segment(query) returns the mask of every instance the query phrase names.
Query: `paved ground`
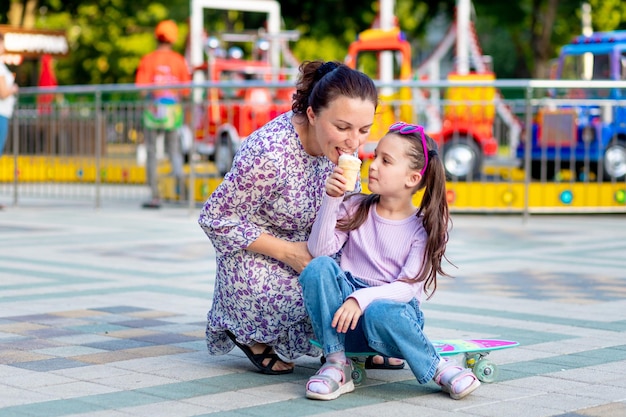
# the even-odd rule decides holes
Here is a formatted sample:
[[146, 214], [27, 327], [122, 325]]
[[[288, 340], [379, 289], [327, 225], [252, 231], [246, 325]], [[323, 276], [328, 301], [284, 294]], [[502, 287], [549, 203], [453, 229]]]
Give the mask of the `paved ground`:
[[370, 371], [366, 384], [330, 403], [305, 399], [304, 382], [318, 368], [318, 358], [299, 358], [294, 375], [267, 376], [256, 373], [240, 350], [221, 357], [208, 356], [203, 340], [204, 318], [210, 304], [215, 264], [213, 248], [196, 223], [197, 211], [171, 207], [156, 211], [140, 210], [137, 205], [96, 210], [89, 207], [37, 204], [0, 210], [0, 417], [45, 416], [129, 417], [188, 416], [403, 416], [407, 415], [499, 417], [588, 416], [626, 416], [626, 239], [626, 216], [534, 216], [524, 223], [521, 217], [455, 215], [448, 256], [456, 264], [455, 279], [442, 279], [435, 297], [424, 305], [427, 332], [431, 339], [489, 337], [519, 340], [521, 347], [491, 353], [491, 358], [501, 366], [498, 381], [484, 385], [469, 398], [454, 402], [432, 383], [420, 386], [409, 371]]

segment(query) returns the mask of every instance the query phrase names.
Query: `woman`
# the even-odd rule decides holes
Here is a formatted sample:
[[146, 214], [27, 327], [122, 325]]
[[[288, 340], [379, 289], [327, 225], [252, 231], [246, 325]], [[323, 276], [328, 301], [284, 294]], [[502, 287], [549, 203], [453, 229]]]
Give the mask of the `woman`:
[[369, 135], [378, 101], [377, 89], [369, 77], [338, 62], [309, 61], [301, 65], [291, 110], [277, 117], [246, 138], [236, 156], [231, 170], [205, 203], [198, 222], [215, 246], [217, 258], [217, 272], [212, 306], [207, 317], [207, 346], [211, 354], [226, 354], [237, 345], [262, 373], [281, 374], [292, 372], [295, 364], [279, 359], [277, 353], [290, 360], [305, 355], [317, 356], [321, 352], [309, 343], [314, 336], [303, 302], [298, 276], [311, 259], [306, 242], [322, 199], [326, 179], [332, 172], [341, 154], [354, 154]]

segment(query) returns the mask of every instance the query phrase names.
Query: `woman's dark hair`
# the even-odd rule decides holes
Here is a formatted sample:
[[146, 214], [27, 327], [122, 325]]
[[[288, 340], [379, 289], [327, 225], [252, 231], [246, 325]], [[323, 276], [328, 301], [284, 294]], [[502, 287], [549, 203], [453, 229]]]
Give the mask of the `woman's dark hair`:
[[[424, 189], [423, 197], [416, 216], [423, 216], [423, 224], [428, 236], [423, 257], [422, 269], [415, 279], [419, 282], [425, 281], [424, 287], [429, 299], [437, 289], [437, 274], [451, 276], [442, 270], [442, 259], [449, 260], [444, 256], [452, 223], [449, 214], [446, 191], [446, 179], [444, 166], [438, 155], [436, 142], [424, 133], [424, 137], [427, 142], [428, 156], [428, 162], [422, 178], [415, 188], [414, 192]], [[337, 229], [344, 231], [348, 231], [356, 229], [366, 220], [371, 206], [380, 200], [380, 194], [354, 194], [362, 197], [352, 218], [342, 218], [337, 223]], [[394, 134], [400, 139], [409, 141], [410, 145], [408, 155], [411, 162], [411, 169], [420, 170], [424, 167], [425, 159], [420, 132], [405, 134], [390, 131], [386, 134]], [[432, 291], [429, 290], [432, 285]]]
[[371, 101], [376, 108], [378, 104], [378, 92], [373, 80], [365, 74], [336, 61], [305, 61], [299, 67], [300, 75], [296, 85], [296, 91], [293, 96], [292, 109], [295, 114], [305, 115], [309, 105], [317, 115], [321, 109], [327, 108], [329, 104], [341, 96]]

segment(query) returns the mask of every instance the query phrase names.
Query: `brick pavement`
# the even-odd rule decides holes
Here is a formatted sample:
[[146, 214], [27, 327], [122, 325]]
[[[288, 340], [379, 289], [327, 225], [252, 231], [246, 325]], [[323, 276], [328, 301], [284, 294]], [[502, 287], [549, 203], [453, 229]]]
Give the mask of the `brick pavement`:
[[491, 353], [500, 370], [497, 382], [486, 384], [465, 400], [453, 401], [432, 383], [419, 386], [409, 371], [369, 371], [367, 382], [352, 393], [326, 403], [304, 398], [304, 383], [320, 364], [318, 358], [300, 358], [292, 375], [268, 376], [257, 373], [239, 350], [217, 357], [208, 356], [203, 338], [204, 320], [213, 289], [214, 251], [196, 223], [197, 213], [177, 207], [147, 212], [134, 206], [99, 209], [43, 205], [4, 209], [0, 216], [0, 417], [45, 416], [127, 417], [132, 416], [273, 416], [403, 416], [407, 415], [491, 417], [598, 416], [626, 416], [626, 241], [622, 238], [626, 225], [625, 216], [532, 216], [526, 224], [517, 216], [455, 215], [448, 256], [457, 268], [448, 267], [455, 279], [441, 279], [437, 294], [424, 305], [427, 333], [432, 339], [490, 337], [519, 340], [521, 347]]

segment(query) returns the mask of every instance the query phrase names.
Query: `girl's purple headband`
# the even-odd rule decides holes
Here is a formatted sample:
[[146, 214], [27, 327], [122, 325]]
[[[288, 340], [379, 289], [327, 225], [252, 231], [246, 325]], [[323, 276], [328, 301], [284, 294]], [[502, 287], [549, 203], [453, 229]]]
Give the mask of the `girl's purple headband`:
[[426, 169], [428, 165], [429, 159], [429, 153], [427, 145], [426, 137], [424, 133], [424, 128], [419, 125], [410, 124], [403, 122], [397, 122], [389, 127], [389, 131], [399, 133], [404, 135], [419, 132], [423, 148], [424, 158], [425, 160], [424, 165], [420, 172], [421, 175], [423, 176]]

